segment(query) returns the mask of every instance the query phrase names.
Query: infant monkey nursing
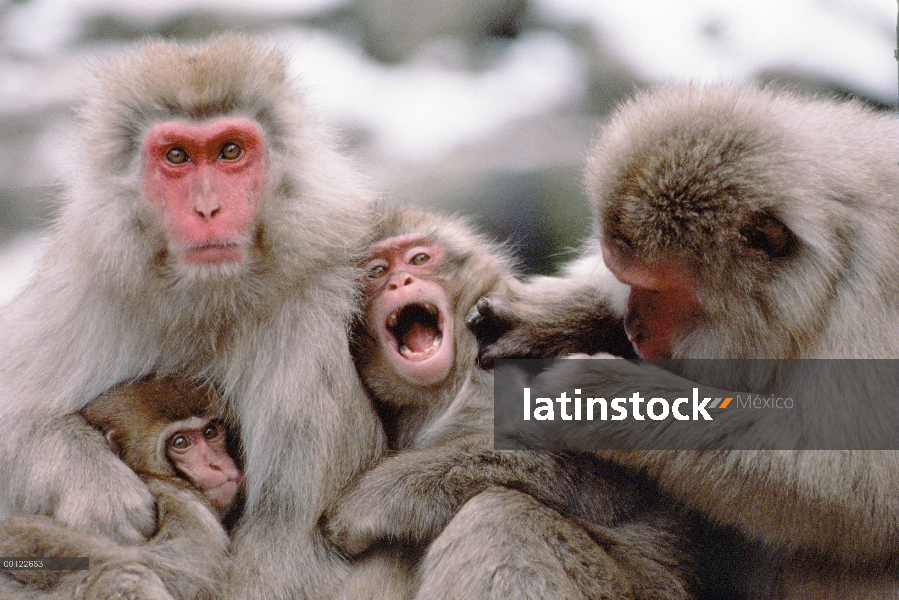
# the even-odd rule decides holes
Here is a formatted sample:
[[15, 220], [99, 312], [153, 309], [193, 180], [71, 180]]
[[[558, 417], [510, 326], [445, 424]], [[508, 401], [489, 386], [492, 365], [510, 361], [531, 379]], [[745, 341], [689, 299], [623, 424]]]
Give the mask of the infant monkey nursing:
[[229, 564], [229, 538], [222, 523], [230, 525], [239, 515], [243, 491], [243, 474], [232, 454], [237, 453], [214, 394], [207, 388], [177, 377], [148, 378], [131, 384], [118, 386], [89, 403], [74, 419], [83, 418], [100, 430], [110, 449], [141, 477], [155, 497], [157, 508], [157, 533], [144, 545], [120, 545], [108, 538], [76, 531], [43, 516], [17, 516], [0, 523], [0, 554], [7, 556], [89, 556], [89, 571], [3, 571], [10, 580], [0, 580], [0, 590], [13, 598], [47, 598], [90, 599], [138, 596], [164, 600], [171, 598], [216, 598]]

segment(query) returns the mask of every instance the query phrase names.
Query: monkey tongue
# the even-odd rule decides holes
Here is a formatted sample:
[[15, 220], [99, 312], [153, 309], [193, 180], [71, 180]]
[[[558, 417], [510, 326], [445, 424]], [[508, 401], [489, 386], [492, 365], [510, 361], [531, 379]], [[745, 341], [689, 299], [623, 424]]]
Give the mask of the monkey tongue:
[[440, 339], [439, 331], [423, 323], [415, 322], [403, 333], [401, 341], [400, 350], [401, 354], [406, 358], [411, 359], [421, 359], [428, 355], [439, 345]]

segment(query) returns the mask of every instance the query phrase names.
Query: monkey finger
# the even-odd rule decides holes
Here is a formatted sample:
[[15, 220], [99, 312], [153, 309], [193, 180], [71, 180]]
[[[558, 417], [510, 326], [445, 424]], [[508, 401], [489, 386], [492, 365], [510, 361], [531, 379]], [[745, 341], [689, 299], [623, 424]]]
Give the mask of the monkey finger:
[[376, 537], [369, 528], [357, 526], [344, 517], [342, 513], [328, 511], [323, 515], [320, 525], [325, 536], [337, 549], [343, 555], [350, 558], [357, 557], [374, 545]]
[[484, 296], [475, 304], [466, 317], [466, 323], [468, 327], [475, 335], [479, 342], [493, 342], [520, 322], [520, 318], [503, 302], [496, 298]]

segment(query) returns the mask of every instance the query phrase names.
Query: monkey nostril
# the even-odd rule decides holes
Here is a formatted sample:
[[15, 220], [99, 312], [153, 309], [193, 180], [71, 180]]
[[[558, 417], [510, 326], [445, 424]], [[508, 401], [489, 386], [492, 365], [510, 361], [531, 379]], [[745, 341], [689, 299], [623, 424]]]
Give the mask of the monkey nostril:
[[411, 275], [405, 274], [397, 274], [396, 276], [392, 277], [388, 283], [387, 288], [390, 290], [396, 290], [402, 287], [410, 285], [414, 283], [414, 279]]
[[640, 343], [646, 339], [647, 335], [645, 325], [638, 312], [636, 311], [628, 311], [624, 321], [624, 326], [625, 332], [629, 340], [633, 343]]
[[220, 207], [215, 207], [217, 208], [210, 209], [196, 208], [195, 211], [198, 216], [204, 220], [209, 220], [217, 216], [220, 211]]

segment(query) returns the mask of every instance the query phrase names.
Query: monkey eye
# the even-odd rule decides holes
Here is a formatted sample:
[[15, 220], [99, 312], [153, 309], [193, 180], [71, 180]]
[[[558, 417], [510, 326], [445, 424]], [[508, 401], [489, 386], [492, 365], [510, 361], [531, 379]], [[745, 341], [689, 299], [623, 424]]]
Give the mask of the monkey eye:
[[430, 260], [430, 256], [425, 253], [418, 253], [410, 260], [410, 264], [418, 266], [425, 264]]
[[370, 279], [377, 279], [383, 277], [387, 272], [387, 267], [381, 264], [377, 264], [370, 267], [366, 276]]
[[242, 155], [242, 150], [240, 146], [235, 143], [231, 142], [226, 142], [223, 146], [220, 152], [219, 158], [227, 160], [234, 160], [238, 158]]
[[784, 258], [792, 254], [798, 242], [794, 233], [780, 221], [772, 216], [761, 212], [754, 214], [740, 230], [740, 234], [751, 248], [763, 251], [772, 258]]
[[177, 434], [173, 436], [169, 442], [169, 447], [175, 450], [179, 451], [183, 451], [190, 447], [192, 443], [189, 437], [182, 434]]
[[214, 439], [218, 437], [221, 433], [221, 428], [220, 424], [216, 421], [211, 421], [204, 429], [203, 434], [206, 439]]
[[171, 164], [181, 164], [189, 161], [190, 159], [185, 149], [180, 147], [174, 147], [167, 151], [165, 158]]

